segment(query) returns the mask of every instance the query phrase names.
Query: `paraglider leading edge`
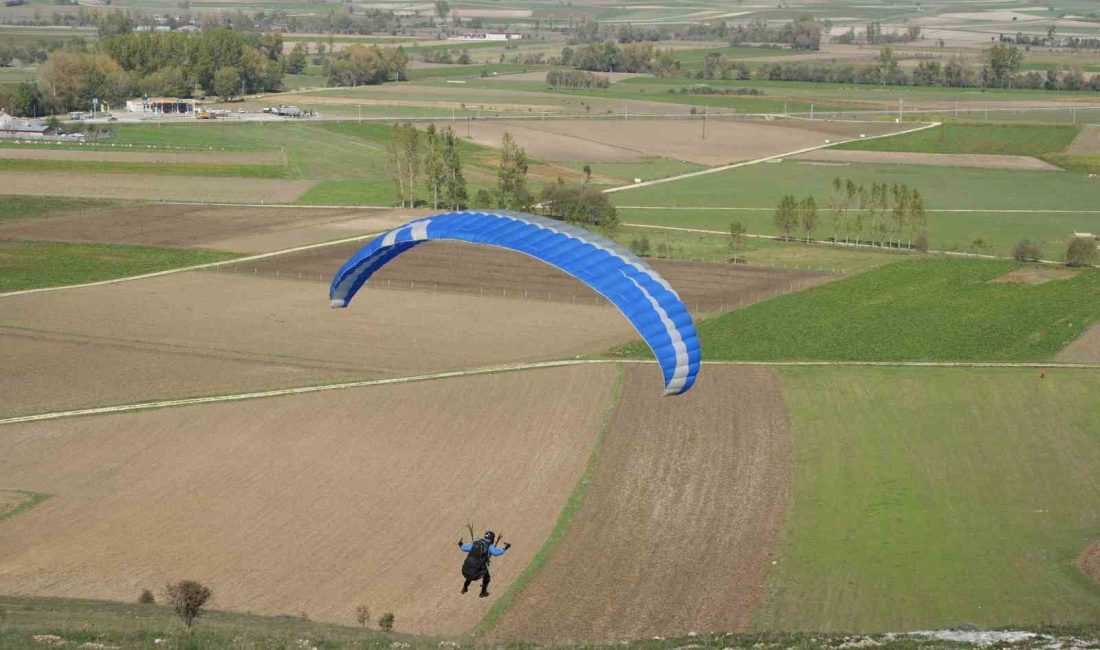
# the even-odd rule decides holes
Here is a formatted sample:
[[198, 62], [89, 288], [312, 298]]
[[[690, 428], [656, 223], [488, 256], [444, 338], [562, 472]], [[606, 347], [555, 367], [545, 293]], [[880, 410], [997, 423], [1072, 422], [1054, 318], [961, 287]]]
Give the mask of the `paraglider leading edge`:
[[642, 260], [620, 245], [583, 228], [543, 217], [510, 211], [476, 211], [470, 210], [437, 215], [414, 220], [378, 236], [351, 257], [335, 275], [330, 288], [330, 306], [343, 309], [373, 274], [396, 256], [425, 241], [450, 240], [497, 247], [523, 253], [561, 270], [584, 283], [616, 306], [635, 328], [652, 351], [662, 370], [666, 395], [682, 394], [693, 385], [700, 367], [701, 353], [695, 327], [687, 308], [669, 284]]

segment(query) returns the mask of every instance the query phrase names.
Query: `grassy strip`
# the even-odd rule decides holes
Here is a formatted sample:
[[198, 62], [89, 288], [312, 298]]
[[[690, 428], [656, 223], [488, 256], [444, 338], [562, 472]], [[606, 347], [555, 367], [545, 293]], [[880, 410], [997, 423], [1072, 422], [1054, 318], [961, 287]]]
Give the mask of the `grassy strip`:
[[1077, 556], [1100, 530], [1100, 484], [1093, 480], [1100, 458], [1095, 414], [1100, 410], [1100, 372], [1089, 370], [1049, 370], [1043, 380], [1034, 369], [786, 368], [779, 369], [792, 424], [792, 495], [782, 547], [769, 581], [769, 598], [752, 623], [753, 629], [878, 631], [950, 628], [965, 623], [980, 627], [1086, 624], [1100, 620], [1100, 586], [1075, 567]]
[[1042, 159], [1050, 163], [1068, 170], [1081, 172], [1089, 174], [1100, 174], [1100, 154], [1068, 154], [1056, 153], [1042, 156]]
[[957, 154], [984, 154], [1030, 156], [1037, 157], [1050, 153], [1060, 152], [1070, 145], [1079, 132], [1079, 127], [1067, 125], [1015, 125], [972, 123], [948, 123], [936, 128], [887, 138], [851, 142], [839, 145], [837, 149], [873, 151]]
[[0, 158], [0, 171], [19, 172], [42, 171], [61, 171], [65, 172], [183, 176], [260, 178], [271, 179], [284, 178], [288, 176], [286, 168], [279, 165], [204, 163], [179, 163], [117, 162], [65, 160], [13, 159]]
[[0, 292], [93, 282], [231, 259], [240, 255], [226, 252], [161, 248], [127, 245], [93, 244], [77, 244], [31, 241], [0, 241]]
[[[967, 361], [1031, 361], [1047, 359], [1100, 319], [1100, 272], [1088, 269], [1068, 279], [1056, 279], [1033, 285], [1014, 282], [990, 282], [1010, 271], [1031, 268], [1019, 263], [984, 260], [930, 259], [899, 262], [852, 277], [750, 306], [699, 323], [704, 360]], [[650, 353], [643, 343], [632, 343], [613, 352], [617, 355], [644, 357]]]
[[737, 262], [760, 266], [845, 273], [859, 272], [908, 258], [907, 254], [884, 249], [859, 248], [789, 242], [758, 238], [747, 238], [737, 251], [730, 251], [730, 236], [720, 233], [702, 233], [641, 228], [627, 226], [618, 228], [611, 238], [622, 245], [635, 248], [643, 239], [648, 242], [650, 252], [646, 257], [695, 261], [722, 262], [736, 258]]
[[25, 495], [26, 499], [14, 507], [4, 512], [0, 512], [0, 522], [12, 518], [29, 510], [44, 502], [54, 495], [49, 493], [39, 493], [31, 491], [21, 490], [9, 490], [7, 491]]
[[529, 564], [513, 581], [505, 592], [493, 605], [482, 620], [475, 626], [473, 633], [474, 637], [483, 635], [500, 619], [514, 600], [535, 577], [567, 534], [573, 519], [583, 502], [590, 484], [599, 465], [602, 442], [616, 412], [622, 396], [625, 372], [622, 364], [617, 364], [615, 380], [610, 401], [605, 410], [592, 451], [584, 471], [569, 497], [550, 535], [536, 553]]
[[113, 202], [89, 199], [74, 199], [15, 195], [11, 196], [0, 195], [0, 222], [39, 218], [60, 214], [85, 210], [99, 209], [111, 206]]
[[[312, 643], [305, 647], [375, 649], [387, 648], [396, 641], [413, 642], [419, 647], [436, 647], [437, 641], [325, 623], [314, 622], [295, 616], [266, 617], [257, 615], [215, 611], [206, 612], [196, 621], [193, 633], [187, 634], [171, 606], [72, 599], [0, 596], [0, 647], [18, 650], [42, 648], [42, 642], [32, 640], [35, 635], [52, 634], [65, 639], [70, 647], [96, 643], [128, 650], [152, 648], [187, 649], [240, 647], [257, 648], [300, 648], [299, 639], [309, 639]], [[158, 585], [150, 584], [159, 599]]]

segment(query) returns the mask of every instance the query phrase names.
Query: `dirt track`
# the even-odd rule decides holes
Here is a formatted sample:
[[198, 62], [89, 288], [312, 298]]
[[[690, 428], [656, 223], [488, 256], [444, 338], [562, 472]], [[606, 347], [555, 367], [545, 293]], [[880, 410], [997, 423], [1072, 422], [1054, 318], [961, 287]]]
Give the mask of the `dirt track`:
[[[434, 242], [422, 245], [396, 258], [374, 277], [377, 286], [429, 289], [522, 298], [526, 290], [527, 299], [589, 303], [596, 303], [597, 295], [580, 282], [564, 273], [519, 253], [452, 242]], [[740, 265], [674, 261], [649, 260], [650, 264], [674, 287], [693, 313], [703, 313], [755, 302], [771, 296], [777, 291], [786, 291], [793, 285], [800, 287], [825, 281], [829, 276], [819, 273], [773, 269]], [[330, 281], [333, 274], [364, 243], [355, 243], [305, 251], [240, 265], [241, 271], [295, 278], [300, 272], [303, 278]]]
[[630, 368], [623, 398], [602, 448], [599, 468], [571, 528], [557, 550], [488, 635], [492, 641], [522, 640], [536, 643], [601, 642], [743, 629], [761, 598], [789, 495], [790, 433], [778, 379], [770, 369], [707, 367], [693, 391], [679, 398], [655, 398], [652, 387], [657, 374], [653, 367], [635, 366]]
[[21, 195], [78, 197], [131, 200], [146, 200], [228, 202], [250, 203], [271, 202], [293, 202], [317, 181], [247, 178], [217, 178], [182, 176], [56, 172], [0, 172], [0, 185], [4, 194]]
[[989, 155], [975, 154], [947, 154], [823, 149], [797, 155], [791, 158], [797, 160], [842, 163], [873, 164], [905, 164], [1006, 170], [1051, 171], [1063, 171], [1059, 167], [1038, 159], [1026, 156]]
[[128, 206], [41, 219], [18, 221], [0, 224], [0, 238], [26, 239], [86, 243], [113, 243], [212, 249], [249, 253], [270, 251], [386, 230], [425, 213], [421, 210], [369, 210], [239, 207], [157, 204], [153, 203]]
[[[912, 127], [887, 123], [850, 123], [821, 121], [770, 121], [735, 122], [712, 120], [707, 124], [707, 140], [701, 140], [702, 120], [561, 120], [510, 122], [476, 122], [471, 125], [471, 139], [485, 146], [498, 146], [505, 130], [511, 133], [532, 157], [553, 161], [626, 161], [661, 156], [710, 165], [717, 165], [770, 156], [822, 144], [828, 139], [835, 141], [864, 134], [875, 135]], [[465, 129], [460, 129], [460, 134], [465, 136]]]
[[1100, 363], [1100, 323], [1092, 327], [1076, 339], [1072, 341], [1055, 356], [1055, 361], [1070, 363]]
[[1065, 153], [1072, 154], [1096, 154], [1100, 153], [1100, 125], [1086, 125], [1067, 149]]
[[0, 151], [0, 158], [28, 160], [48, 160], [126, 162], [166, 163], [249, 164], [279, 164], [280, 160], [276, 153], [229, 153], [221, 152], [199, 153], [178, 153], [136, 149], [129, 151], [109, 151], [90, 148], [86, 150], [34, 149], [12, 148], [2, 147]]
[[197, 579], [212, 587], [214, 608], [297, 615], [352, 624], [356, 605], [367, 604], [374, 617], [392, 610], [401, 632], [456, 634], [471, 628], [495, 599], [459, 598], [461, 554], [454, 547], [467, 521], [501, 530], [515, 545], [508, 555], [493, 561], [494, 595], [499, 595], [546, 538], [588, 458], [613, 383], [614, 367], [607, 365], [529, 371], [216, 405], [0, 428], [0, 475], [5, 485], [54, 494], [46, 503], [0, 524], [0, 583], [5, 594], [80, 597], [132, 601], [144, 587], [159, 592], [168, 580]]
[[438, 293], [366, 288], [347, 310], [330, 310], [325, 285], [225, 273], [193, 272], [113, 285], [4, 298], [0, 303], [0, 390], [0, 415], [14, 415], [101, 405], [357, 379], [373, 379], [599, 352], [634, 338], [633, 330], [613, 307], [507, 300]]

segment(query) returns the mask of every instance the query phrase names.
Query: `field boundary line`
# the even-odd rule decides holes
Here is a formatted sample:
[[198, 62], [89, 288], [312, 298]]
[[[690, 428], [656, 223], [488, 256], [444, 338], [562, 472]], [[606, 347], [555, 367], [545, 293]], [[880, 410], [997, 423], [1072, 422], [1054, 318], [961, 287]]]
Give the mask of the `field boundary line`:
[[357, 388], [419, 382], [457, 377], [482, 375], [523, 370], [558, 367], [588, 363], [608, 363], [605, 359], [567, 359], [554, 361], [521, 363], [409, 376], [277, 389], [244, 393], [164, 400], [27, 415], [0, 419], [0, 425], [25, 423], [93, 415], [114, 414], [200, 404], [218, 403], [314, 393]]
[[726, 171], [737, 168], [753, 165], [835, 146], [855, 141], [865, 141], [908, 134], [940, 126], [942, 122], [932, 122], [921, 126], [901, 131], [862, 138], [852, 138], [845, 140], [840, 140], [798, 150], [712, 168], [691, 172], [670, 177], [604, 189], [603, 193], [608, 194], [691, 178], [703, 175]]
[[[5, 425], [36, 422], [94, 415], [117, 414], [182, 406], [240, 401], [369, 387], [421, 382], [433, 380], [589, 364], [620, 364], [624, 363], [657, 365], [655, 360], [622, 358], [585, 358], [508, 364], [420, 375], [286, 388], [252, 392], [144, 402], [17, 416], [0, 419], [0, 426]], [[901, 367], [936, 368], [1011, 368], [1100, 370], [1100, 363], [944, 361], [849, 361], [843, 360], [789, 361], [742, 360], [706, 360], [702, 365], [787, 366]]]
[[[957, 209], [945, 208], [943, 209], [926, 209], [925, 212], [932, 213], [962, 213], [1029, 214], [1033, 213], [1040, 214], [1100, 214], [1100, 209], [1092, 210], [1033, 209]], [[634, 206], [624, 205], [615, 207], [619, 209], [652, 210], [719, 211], [740, 211], [773, 212], [776, 207], [710, 206]]]
[[94, 287], [153, 278], [186, 272], [206, 269], [260, 260], [287, 254], [353, 242], [375, 237], [378, 233], [374, 232], [368, 234], [311, 244], [214, 262], [170, 269], [132, 276], [127, 276], [94, 282], [27, 289], [3, 293], [0, 293], [0, 298], [62, 290]]

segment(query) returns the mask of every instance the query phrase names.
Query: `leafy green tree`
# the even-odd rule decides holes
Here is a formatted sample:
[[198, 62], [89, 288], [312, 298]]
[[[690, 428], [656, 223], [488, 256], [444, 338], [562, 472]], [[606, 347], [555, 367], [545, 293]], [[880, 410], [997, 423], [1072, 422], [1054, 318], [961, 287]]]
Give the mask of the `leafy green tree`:
[[1066, 260], [1068, 265], [1078, 267], [1091, 265], [1097, 257], [1097, 242], [1095, 238], [1091, 237], [1073, 237], [1068, 243], [1066, 255]]
[[811, 195], [799, 202], [798, 210], [799, 214], [799, 221], [804, 233], [806, 242], [809, 243], [812, 239], [818, 225], [818, 217], [816, 201]]
[[435, 12], [438, 18], [442, 21], [446, 19], [450, 13], [451, 8], [447, 0], [436, 0], [434, 4]]
[[909, 227], [909, 242], [911, 247], [913, 246], [912, 242], [917, 234], [924, 234], [925, 240], [924, 250], [928, 249], [927, 240], [928, 236], [926, 231], [927, 225], [927, 218], [924, 206], [923, 198], [918, 190], [914, 188], [910, 196], [909, 209], [907, 220]]
[[395, 184], [395, 194], [401, 206], [415, 207], [417, 198], [416, 183], [420, 171], [419, 140], [419, 131], [410, 123], [396, 124], [391, 128], [390, 135], [387, 145], [387, 174]]
[[395, 615], [391, 612], [387, 612], [381, 616], [378, 622], [378, 626], [382, 631], [389, 632], [393, 629], [395, 622]]
[[819, 50], [822, 32], [822, 24], [815, 20], [811, 15], [805, 14], [793, 20], [780, 31], [780, 39], [795, 49], [806, 50]]
[[461, 161], [458, 149], [458, 140], [451, 128], [447, 127], [442, 134], [443, 148], [443, 156], [446, 175], [444, 186], [444, 200], [450, 209], [457, 210], [464, 206], [468, 198], [466, 184], [461, 168]]
[[307, 58], [305, 48], [303, 43], [297, 43], [286, 57], [286, 72], [293, 74], [299, 74], [305, 69]]
[[241, 92], [241, 76], [239, 70], [234, 67], [220, 67], [215, 72], [212, 90], [217, 95], [224, 101], [228, 100], [237, 95]]
[[114, 10], [109, 12], [99, 21], [98, 32], [100, 39], [108, 38], [120, 34], [130, 33], [133, 29], [135, 25], [128, 12], [124, 12], [120, 10]]
[[784, 195], [780, 201], [773, 215], [773, 222], [777, 230], [782, 233], [784, 239], [789, 241], [791, 233], [797, 228], [799, 220], [799, 207], [798, 202], [793, 195]]
[[140, 84], [142, 91], [148, 96], [176, 97], [189, 97], [192, 93], [192, 88], [183, 69], [177, 66], [168, 66], [151, 73], [144, 78]]
[[557, 182], [544, 187], [540, 195], [539, 203], [544, 214], [556, 217], [571, 223], [597, 229], [606, 233], [614, 231], [619, 226], [617, 211], [607, 194], [583, 185], [568, 185], [559, 177]]
[[985, 66], [982, 71], [983, 81], [987, 86], [1003, 88], [1010, 87], [1014, 75], [1021, 67], [1023, 60], [1023, 55], [1017, 47], [1004, 43], [997, 43], [985, 52]]
[[501, 152], [496, 195], [497, 207], [523, 211], [529, 209], [532, 203], [532, 197], [526, 185], [529, 161], [525, 152], [515, 141], [512, 135], [506, 131], [502, 139]]
[[446, 160], [444, 154], [443, 139], [437, 131], [434, 124], [429, 124], [425, 134], [425, 152], [423, 161], [424, 177], [426, 188], [432, 199], [433, 209], [439, 209], [441, 193], [444, 189], [448, 175]]
[[745, 245], [747, 229], [741, 221], [735, 221], [730, 224], [729, 230], [730, 234], [729, 247], [731, 252], [736, 253], [742, 250]]

